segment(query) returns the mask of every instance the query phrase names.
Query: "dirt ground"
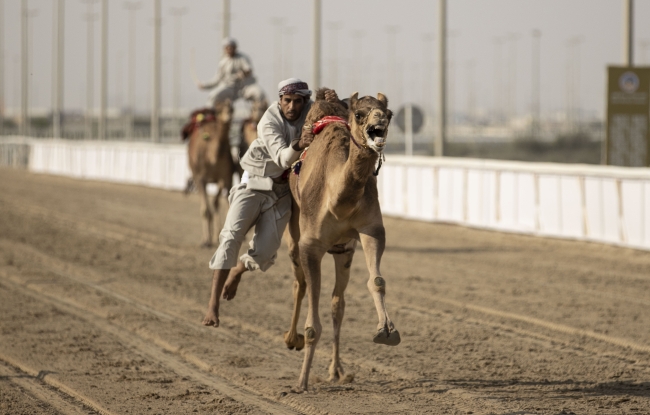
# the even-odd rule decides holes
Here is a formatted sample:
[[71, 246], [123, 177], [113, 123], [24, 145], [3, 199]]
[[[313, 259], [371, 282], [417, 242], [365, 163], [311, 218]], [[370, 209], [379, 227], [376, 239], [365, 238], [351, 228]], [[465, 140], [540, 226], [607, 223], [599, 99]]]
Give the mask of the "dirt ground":
[[[354, 257], [341, 338], [341, 357], [346, 371], [354, 376], [352, 383], [334, 384], [327, 382], [332, 336], [329, 301], [324, 296], [321, 310], [324, 332], [316, 354], [308, 394], [289, 393], [297, 383], [303, 352], [287, 350], [282, 337], [290, 323], [292, 275], [285, 247], [270, 272], [245, 274], [235, 300], [222, 304], [220, 329], [200, 326], [208, 299], [211, 276], [206, 264], [214, 251], [200, 248], [199, 196], [153, 189], [32, 174], [20, 170], [0, 169], [0, 414], [619, 414], [650, 413], [650, 253], [598, 244], [546, 239], [386, 218], [387, 244], [381, 267], [387, 283], [387, 308], [402, 336], [402, 344], [393, 348], [372, 343], [377, 317], [366, 285], [367, 273], [361, 248]], [[324, 258], [323, 296], [333, 289], [333, 260]]]

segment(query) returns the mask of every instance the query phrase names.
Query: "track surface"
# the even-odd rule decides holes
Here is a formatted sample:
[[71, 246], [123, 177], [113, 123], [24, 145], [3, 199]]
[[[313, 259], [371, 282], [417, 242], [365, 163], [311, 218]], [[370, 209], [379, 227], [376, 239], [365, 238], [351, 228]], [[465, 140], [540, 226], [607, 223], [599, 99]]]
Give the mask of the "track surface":
[[372, 344], [377, 317], [366, 284], [367, 273], [361, 249], [356, 253], [347, 294], [341, 353], [345, 369], [355, 377], [351, 383], [333, 384], [326, 381], [332, 340], [327, 293], [333, 289], [333, 260], [324, 258], [322, 314], [324, 333], [315, 358], [309, 394], [290, 393], [298, 378], [303, 352], [287, 351], [281, 338], [290, 321], [292, 277], [285, 247], [270, 272], [245, 274], [235, 300], [222, 304], [220, 329], [200, 326], [207, 302], [211, 275], [206, 265], [213, 251], [199, 249], [200, 232], [198, 197], [159, 190], [30, 174], [21, 170], [0, 169], [0, 414], [168, 414], [191, 413], [248, 414], [568, 414], [623, 414], [650, 413], [650, 253], [589, 243], [536, 238], [385, 218], [388, 245], [381, 266], [387, 282], [387, 308], [402, 336], [402, 344], [394, 348]]

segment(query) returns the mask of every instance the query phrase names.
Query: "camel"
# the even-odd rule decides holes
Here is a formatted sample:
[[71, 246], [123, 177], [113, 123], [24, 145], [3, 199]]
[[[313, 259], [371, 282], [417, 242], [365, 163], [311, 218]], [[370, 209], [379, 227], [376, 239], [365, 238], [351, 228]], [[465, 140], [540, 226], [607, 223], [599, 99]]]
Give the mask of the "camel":
[[265, 99], [257, 101], [252, 101], [250, 114], [248, 118], [242, 121], [241, 130], [239, 152], [240, 156], [244, 154], [252, 143], [257, 137], [257, 125], [268, 107], [268, 103]]
[[[339, 340], [345, 305], [344, 293], [350, 277], [350, 269], [357, 242], [362, 244], [369, 273], [367, 286], [373, 298], [379, 321], [373, 341], [380, 344], [395, 345], [400, 343], [400, 336], [388, 316], [384, 300], [386, 289], [386, 283], [380, 272], [380, 262], [385, 246], [385, 234], [378, 197], [376, 176], [378, 172], [392, 113], [387, 107], [389, 100], [380, 92], [376, 98], [367, 96], [358, 99], [358, 92], [351, 96], [349, 112], [342, 104], [326, 102], [320, 89], [304, 125], [312, 125], [325, 116], [339, 116], [341, 120], [326, 125], [304, 153], [298, 174], [290, 174], [290, 186], [294, 199], [292, 216], [286, 235], [295, 279], [293, 287], [294, 305], [290, 329], [283, 337], [288, 348], [299, 350], [306, 346], [297, 392], [307, 391], [309, 374], [314, 354], [322, 329], [318, 310], [321, 284], [321, 261], [326, 252], [333, 254], [336, 272], [335, 286], [332, 294], [331, 307], [334, 332], [333, 357], [329, 368], [330, 382], [351, 380], [345, 374], [339, 358]], [[306, 292], [309, 300], [304, 335], [298, 334], [296, 328], [302, 300]]]
[[[230, 99], [216, 104], [214, 110], [209, 109], [195, 112], [190, 123], [188, 153], [193, 185], [198, 189], [201, 199], [200, 212], [202, 219], [202, 247], [211, 247], [213, 243], [213, 235], [218, 236], [221, 229], [223, 220], [219, 214], [219, 202], [221, 191], [227, 191], [231, 188], [233, 174], [236, 170], [230, 151], [229, 132], [233, 114], [233, 109]], [[213, 204], [213, 211], [210, 207], [208, 195], [205, 188], [208, 183], [216, 183], [218, 189]]]

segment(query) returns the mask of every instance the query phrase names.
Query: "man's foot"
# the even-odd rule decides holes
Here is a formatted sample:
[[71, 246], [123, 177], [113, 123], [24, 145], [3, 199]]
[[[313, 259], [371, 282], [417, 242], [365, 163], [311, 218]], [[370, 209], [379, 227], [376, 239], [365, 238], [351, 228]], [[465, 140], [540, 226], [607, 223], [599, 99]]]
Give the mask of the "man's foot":
[[228, 301], [234, 298], [236, 294], [239, 282], [240, 282], [243, 273], [247, 270], [244, 264], [240, 260], [236, 267], [232, 268], [224, 285], [222, 293], [222, 298]]
[[202, 324], [206, 326], [217, 327], [219, 326], [218, 309], [218, 304], [216, 307], [211, 305], [210, 305], [206, 314], [202, 322]]
[[230, 274], [224, 286], [222, 295], [223, 299], [227, 300], [229, 301], [235, 297], [238, 285], [241, 279], [241, 274]]

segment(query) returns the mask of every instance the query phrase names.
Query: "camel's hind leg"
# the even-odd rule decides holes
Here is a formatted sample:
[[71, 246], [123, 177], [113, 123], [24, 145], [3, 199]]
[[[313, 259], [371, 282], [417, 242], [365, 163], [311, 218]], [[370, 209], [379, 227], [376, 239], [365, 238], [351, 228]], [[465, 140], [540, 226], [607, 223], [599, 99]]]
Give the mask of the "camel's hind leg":
[[300, 261], [298, 242], [300, 238], [299, 221], [299, 210], [293, 201], [292, 216], [284, 236], [287, 243], [293, 271], [295, 279], [293, 283], [293, 294], [294, 304], [290, 328], [290, 330], [284, 334], [284, 341], [289, 349], [303, 350], [304, 346], [304, 335], [297, 333], [297, 327], [302, 301], [304, 297], [306, 288], [305, 277]]
[[399, 333], [395, 328], [391, 320], [389, 319], [384, 300], [386, 288], [386, 283], [380, 272], [379, 268], [381, 259], [385, 246], [385, 231], [383, 225], [380, 225], [359, 231], [368, 269], [370, 274], [367, 284], [369, 290], [372, 294], [378, 316], [378, 330], [373, 339], [375, 343], [390, 345], [394, 346], [399, 344], [401, 340]]
[[194, 181], [199, 193], [201, 199], [200, 208], [200, 213], [202, 220], [202, 229], [203, 237], [201, 246], [206, 247], [212, 247], [212, 241], [213, 219], [213, 213], [210, 208], [208, 196], [206, 188], [206, 182], [202, 179], [196, 178]]
[[350, 269], [356, 246], [356, 241], [354, 239], [345, 244], [345, 248], [343, 253], [338, 253], [333, 255], [335, 263], [336, 277], [335, 286], [332, 295], [332, 300], [331, 305], [334, 337], [332, 362], [329, 368], [330, 381], [342, 381], [350, 378], [346, 377], [339, 358], [339, 345], [341, 325], [344, 317], [345, 303], [344, 293], [347, 287], [350, 276]]
[[[217, 184], [217, 191], [213, 203], [213, 235], [217, 238], [216, 242], [218, 245], [218, 239], [225, 222], [225, 218], [227, 213], [227, 208], [224, 208], [220, 200], [222, 196], [227, 199], [229, 192], [232, 186], [232, 179], [228, 180], [220, 180]], [[220, 203], [222, 207], [223, 212], [219, 210]]]

